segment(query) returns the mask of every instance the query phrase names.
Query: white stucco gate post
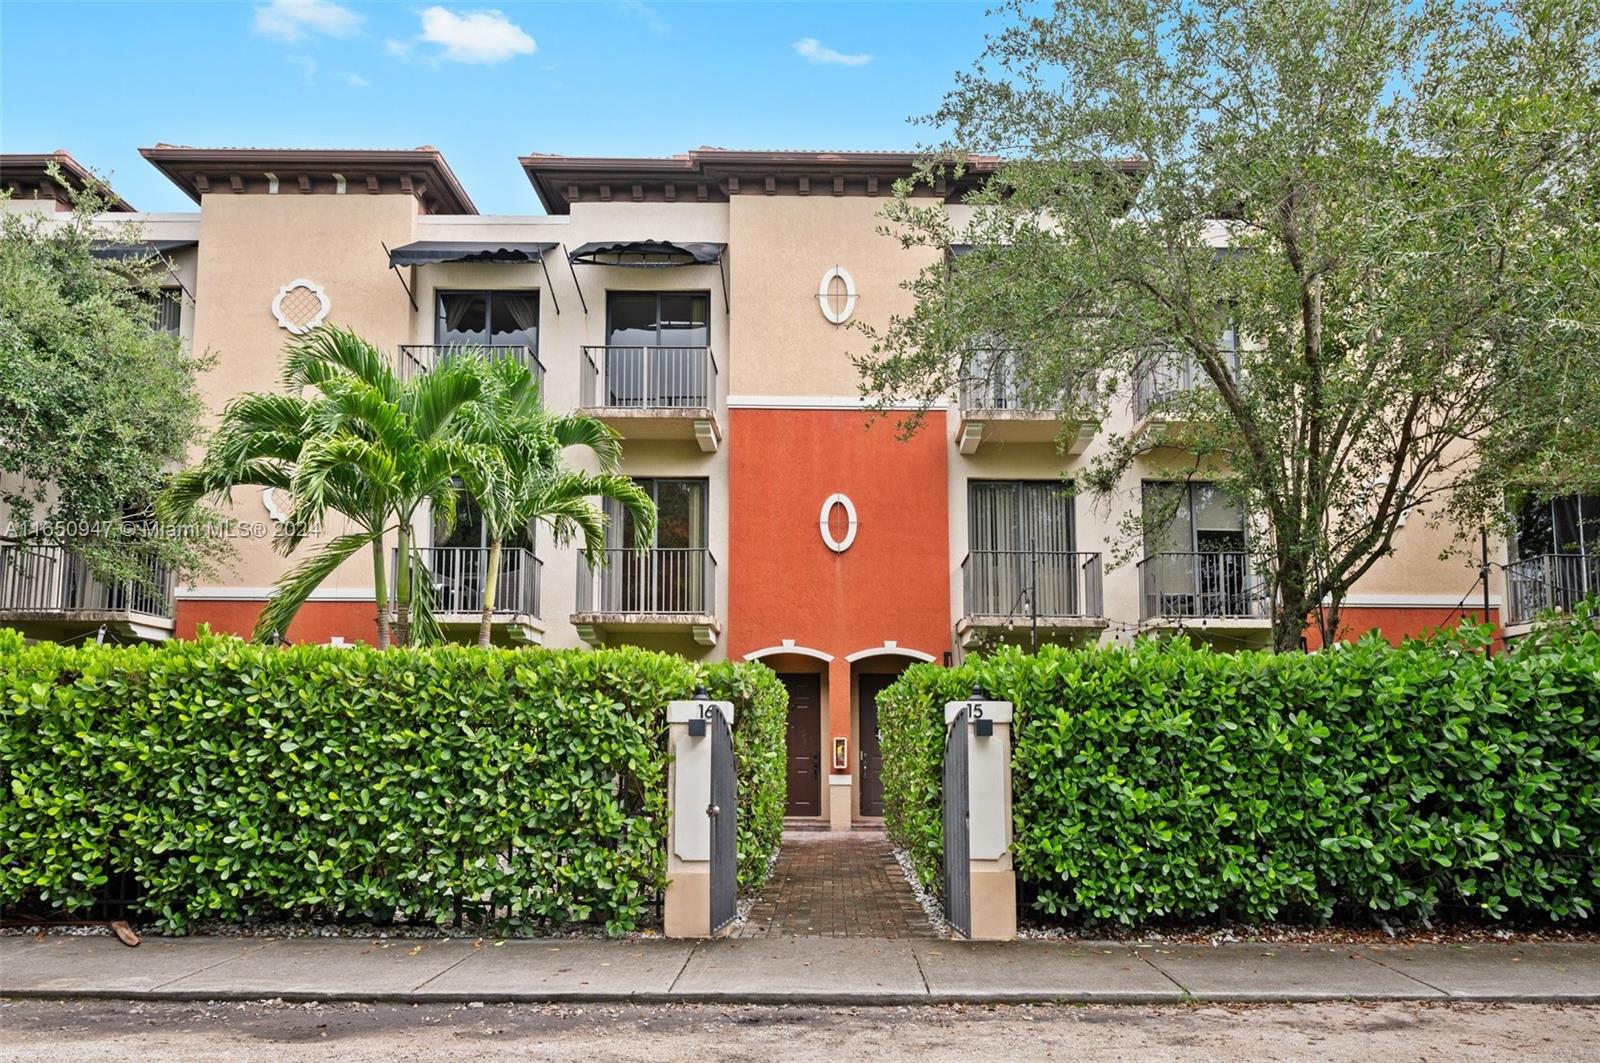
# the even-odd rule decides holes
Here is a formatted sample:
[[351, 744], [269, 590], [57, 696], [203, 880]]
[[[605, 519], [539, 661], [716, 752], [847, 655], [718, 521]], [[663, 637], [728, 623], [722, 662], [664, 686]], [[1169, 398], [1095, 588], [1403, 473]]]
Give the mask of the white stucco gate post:
[[734, 787], [731, 736], [734, 714], [733, 702], [711, 700], [702, 687], [696, 690], [694, 698], [667, 703], [669, 769], [668, 774], [667, 885], [663, 901], [663, 933], [668, 938], [706, 938], [719, 936], [729, 929], [736, 906], [736, 795]]
[[976, 688], [969, 700], [948, 702], [944, 708], [947, 731], [944, 807], [945, 839], [945, 913], [954, 935], [972, 940], [1009, 940], [1017, 937], [1016, 882], [1011, 850], [1013, 839], [1012, 804], [1011, 737], [1014, 709], [1012, 702], [987, 700]]

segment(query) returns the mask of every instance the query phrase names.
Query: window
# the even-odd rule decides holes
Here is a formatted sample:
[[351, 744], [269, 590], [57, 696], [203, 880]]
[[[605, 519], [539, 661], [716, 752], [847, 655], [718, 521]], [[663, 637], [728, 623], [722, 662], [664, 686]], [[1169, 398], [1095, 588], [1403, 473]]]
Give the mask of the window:
[[536, 353], [538, 342], [538, 293], [534, 291], [449, 291], [438, 293], [435, 343], [442, 346], [478, 346], [521, 345]]
[[709, 293], [667, 292], [611, 292], [608, 297], [607, 346], [678, 347], [709, 347]]
[[599, 404], [612, 407], [649, 408], [684, 408], [708, 406], [714, 397], [714, 371], [709, 354], [708, 293], [654, 292], [611, 292], [608, 298], [606, 347], [598, 354], [604, 383]]
[[1550, 554], [1600, 554], [1600, 495], [1570, 495], [1542, 502], [1529, 502], [1518, 519], [1518, 531], [1513, 543], [1514, 560]]
[[1075, 546], [1074, 509], [1070, 485], [1055, 481], [969, 481], [969, 548], [965, 581], [969, 616], [1010, 616], [1014, 615], [1073, 616], [1080, 612], [1079, 582], [1082, 559], [1073, 553]]
[[601, 598], [607, 611], [659, 613], [707, 613], [712, 607], [712, 565], [707, 548], [707, 481], [703, 479], [637, 479], [638, 484], [657, 506], [657, 525], [651, 551], [643, 555], [632, 550], [636, 525], [619, 503], [609, 499], [604, 502], [608, 523], [607, 564], [602, 577]]
[[1246, 548], [1244, 516], [1238, 505], [1214, 484], [1200, 482], [1182, 483], [1147, 480], [1143, 485], [1143, 505], [1146, 525], [1145, 542], [1147, 556], [1164, 552], [1197, 552], [1242, 551]]
[[[703, 549], [707, 544], [706, 531], [707, 483], [706, 479], [636, 479], [636, 483], [648, 494], [657, 507], [657, 525], [653, 546], [663, 549]], [[607, 536], [609, 548], [631, 549], [636, 529], [633, 520], [617, 501], [606, 499], [605, 507], [609, 520]]]
[[973, 551], [1015, 551], [1068, 552], [1074, 549], [1073, 502], [1070, 486], [1059, 481], [970, 481], [969, 486], [969, 541]]
[[174, 335], [179, 335], [181, 324], [181, 288], [162, 288], [156, 298], [152, 307], [152, 327], [154, 331]]
[[1142, 562], [1143, 616], [1221, 617], [1254, 615], [1257, 602], [1246, 546], [1245, 520], [1241, 508], [1214, 484], [1146, 481], [1143, 486], [1146, 559]]

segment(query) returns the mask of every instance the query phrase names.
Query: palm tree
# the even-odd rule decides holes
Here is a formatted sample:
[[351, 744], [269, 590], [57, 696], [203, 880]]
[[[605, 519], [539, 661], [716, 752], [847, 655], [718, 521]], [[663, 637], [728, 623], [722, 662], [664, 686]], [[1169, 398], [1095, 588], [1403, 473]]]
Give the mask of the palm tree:
[[[629, 477], [617, 474], [622, 450], [617, 433], [599, 420], [579, 414], [554, 415], [544, 408], [537, 381], [527, 368], [510, 359], [473, 360], [484, 369], [484, 394], [465, 419], [464, 436], [473, 441], [496, 449], [499, 461], [484, 470], [505, 476], [502, 488], [471, 477], [464, 479], [482, 514], [489, 549], [482, 588], [478, 644], [489, 646], [503, 542], [535, 523], [546, 525], [557, 545], [565, 546], [581, 534], [585, 559], [592, 565], [603, 556], [607, 517], [590, 499], [598, 497], [613, 499], [633, 518], [635, 548], [646, 549], [653, 538], [657, 511], [646, 493]], [[601, 470], [592, 474], [565, 467], [563, 451], [570, 447], [585, 447], [596, 456]]]
[[430, 506], [446, 522], [454, 522], [457, 477], [480, 484], [486, 499], [497, 506], [506, 481], [498, 449], [465, 438], [458, 429], [482, 393], [483, 379], [477, 367], [456, 359], [429, 373], [401, 381], [377, 347], [348, 330], [323, 325], [290, 346], [283, 380], [287, 394], [248, 394], [230, 403], [201, 463], [175, 477], [162, 503], [168, 519], [183, 519], [209, 497], [225, 497], [236, 486], [277, 487], [290, 493], [294, 508], [274, 539], [283, 554], [292, 553], [330, 512], [341, 514], [360, 530], [334, 538], [278, 580], [276, 592], [258, 617], [254, 635], [260, 640], [281, 634], [315, 588], [364, 546], [372, 551], [379, 648], [391, 644], [384, 539], [392, 531], [397, 539], [393, 642], [409, 646], [415, 632], [425, 639], [436, 637], [429, 595], [413, 595], [412, 567], [418, 563], [410, 531], [423, 507]]

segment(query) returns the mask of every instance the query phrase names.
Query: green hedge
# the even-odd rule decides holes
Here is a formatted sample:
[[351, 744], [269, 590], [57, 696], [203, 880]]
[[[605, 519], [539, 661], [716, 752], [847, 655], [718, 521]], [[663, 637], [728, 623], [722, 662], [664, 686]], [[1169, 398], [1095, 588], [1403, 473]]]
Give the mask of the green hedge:
[[1579, 621], [1493, 658], [1482, 655], [1482, 629], [1394, 648], [1375, 637], [1319, 654], [1215, 653], [1180, 642], [1144, 642], [1131, 649], [1043, 649], [1036, 658], [1012, 650], [951, 670], [918, 665], [879, 698], [887, 826], [929, 884], [937, 882], [942, 848], [940, 805], [944, 701], [965, 698], [974, 682], [1016, 706], [1014, 777], [1015, 862], [1022, 896], [1045, 922], [1138, 924], [1156, 920], [1327, 920], [1374, 912], [1387, 919], [1485, 916], [1579, 920], [1590, 917], [1600, 896], [1600, 633]]
[[514, 926], [597, 921], [616, 933], [635, 926], [665, 884], [665, 701], [690, 694], [697, 680], [736, 703], [735, 739], [741, 792], [740, 881], [747, 889], [759, 885], [779, 839], [784, 801], [784, 687], [769, 670], [752, 664], [698, 666], [677, 657], [630, 648], [587, 652], [440, 647], [415, 650], [268, 648], [219, 637], [152, 647], [21, 645], [11, 636], [0, 647], [0, 907], [37, 902], [68, 912], [91, 906], [111, 875], [131, 873], [145, 897], [143, 911], [175, 930], [198, 918], [448, 919], [458, 898], [515, 906]]

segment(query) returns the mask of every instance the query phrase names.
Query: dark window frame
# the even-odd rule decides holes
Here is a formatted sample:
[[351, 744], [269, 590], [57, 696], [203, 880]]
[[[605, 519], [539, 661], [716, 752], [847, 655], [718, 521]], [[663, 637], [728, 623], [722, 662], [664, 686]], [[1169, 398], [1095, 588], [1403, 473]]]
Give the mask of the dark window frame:
[[[1030, 541], [1014, 548], [994, 546], [976, 547], [973, 529], [979, 525], [978, 500], [982, 486], [1010, 486], [1013, 490], [1018, 512], [1022, 513], [1023, 505], [1022, 495], [1026, 487], [1051, 487], [1059, 490], [1065, 499], [1067, 524], [1067, 546], [1059, 552], [1078, 552], [1078, 539], [1076, 501], [1073, 482], [1054, 479], [1003, 478], [969, 478], [967, 482], [968, 550], [1007, 551], [1013, 549], [1021, 551], [1047, 549], [1040, 546], [1035, 535], [1028, 535]], [[1018, 530], [1032, 532], [1039, 531], [1036, 525], [1024, 525]]]
[[435, 346], [444, 346], [448, 344], [443, 338], [445, 322], [443, 298], [454, 295], [485, 296], [485, 316], [489, 337], [486, 345], [493, 345], [492, 323], [494, 319], [493, 300], [496, 295], [508, 295], [531, 296], [534, 308], [533, 344], [523, 344], [528, 347], [530, 354], [537, 358], [542, 337], [542, 302], [540, 288], [466, 288], [434, 288], [435, 323], [433, 333]]
[[[710, 550], [710, 477], [679, 476], [666, 476], [654, 477], [634, 476], [633, 480], [649, 497], [652, 504], [659, 506], [660, 489], [663, 484], [691, 484], [701, 486], [699, 520], [702, 542], [688, 547], [666, 547], [671, 549]], [[607, 500], [606, 508], [611, 519], [607, 526], [606, 547], [613, 549], [631, 548], [631, 542], [613, 541], [613, 534], [620, 535], [624, 521], [620, 518], [621, 510], [617, 504]], [[662, 548], [660, 542], [660, 525], [658, 521], [650, 549]]]
[[[1154, 491], [1172, 487], [1183, 488], [1183, 504], [1188, 510], [1189, 540], [1187, 544], [1174, 544], [1164, 549], [1152, 549], [1152, 535], [1147, 523], [1144, 532], [1144, 553], [1146, 557], [1161, 553], [1200, 553], [1213, 552], [1200, 546], [1198, 537], [1200, 533], [1195, 516], [1195, 488], [1216, 488], [1215, 481], [1195, 480], [1171, 480], [1143, 479], [1141, 483], [1141, 519], [1148, 522], [1148, 499]], [[1238, 547], [1214, 552], [1232, 552], [1249, 553], [1250, 541], [1248, 516], [1238, 504], [1230, 499], [1229, 503], [1238, 511], [1240, 543]], [[1159, 534], [1170, 534], [1170, 523]]]
[[[626, 347], [639, 346], [659, 348], [681, 346], [676, 344], [662, 344], [660, 340], [662, 327], [661, 300], [663, 296], [696, 297], [704, 298], [706, 304], [705, 319], [706, 340], [705, 347], [710, 348], [712, 325], [711, 293], [709, 289], [608, 289], [606, 295], [605, 338], [607, 347], [618, 346]], [[613, 315], [613, 300], [615, 296], [652, 297], [656, 300], [654, 313], [656, 342], [648, 344], [616, 344], [612, 342], [614, 330]]]

